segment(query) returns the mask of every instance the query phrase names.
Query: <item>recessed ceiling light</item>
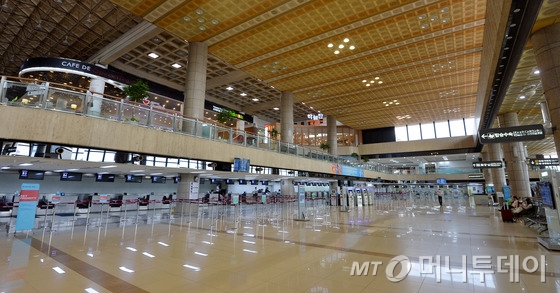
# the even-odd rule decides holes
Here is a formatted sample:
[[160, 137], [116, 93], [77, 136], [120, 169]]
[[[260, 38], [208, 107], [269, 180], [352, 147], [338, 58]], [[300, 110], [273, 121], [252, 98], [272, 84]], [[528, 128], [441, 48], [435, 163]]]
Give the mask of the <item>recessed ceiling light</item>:
[[337, 50], [333, 52], [335, 53], [333, 54], [339, 54], [341, 52]]
[[527, 97], [525, 95], [521, 95], [520, 97], [519, 95], [519, 99], [524, 99]]
[[539, 71], [538, 69], [534, 71], [533, 74], [537, 75], [540, 74], [540, 69]]
[[213, 19], [212, 18], [211, 23], [215, 25], [219, 24], [219, 21], [215, 19]]
[[272, 109], [278, 111], [280, 109], [277, 107], [275, 107]]
[[343, 43], [342, 45], [341, 43], [338, 47], [339, 49], [343, 49], [344, 47]]
[[116, 165], [108, 165], [104, 166], [100, 166], [100, 168], [114, 168], [118, 166]]
[[30, 166], [34, 164], [31, 163], [21, 163], [17, 165], [21, 166]]
[[196, 14], [201, 15], [205, 12], [201, 9], [197, 9], [195, 10]]
[[177, 69], [182, 67], [180, 64], [176, 63], [172, 64], [172, 67], [177, 68]]
[[256, 101], [260, 101], [258, 100], [260, 99], [256, 98], [251, 99], [256, 102]]
[[159, 55], [155, 53], [151, 52], [153, 53], [149, 53], [148, 56], [155, 59], [159, 57]]
[[10, 169], [10, 167], [4, 166], [5, 167], [1, 167], [0, 169], [4, 170], [9, 169]]
[[233, 87], [229, 86], [225, 89], [229, 91], [233, 90]]
[[201, 26], [200, 25], [199, 30], [203, 31], [207, 29], [205, 28], [207, 27]]
[[349, 48], [350, 50], [354, 50], [355, 48], [354, 44], [353, 46], [352, 44]]
[[331, 47], [335, 46], [331, 43], [329, 43], [328, 46], [329, 48], [333, 48]]
[[247, 94], [245, 93], [241, 93], [240, 96], [247, 96]]
[[189, 16], [185, 16], [183, 19], [185, 19], [183, 20], [187, 22], [191, 21], [191, 18]]
[[348, 43], [349, 41], [348, 37], [347, 39], [346, 37], [343, 41], [343, 42]]

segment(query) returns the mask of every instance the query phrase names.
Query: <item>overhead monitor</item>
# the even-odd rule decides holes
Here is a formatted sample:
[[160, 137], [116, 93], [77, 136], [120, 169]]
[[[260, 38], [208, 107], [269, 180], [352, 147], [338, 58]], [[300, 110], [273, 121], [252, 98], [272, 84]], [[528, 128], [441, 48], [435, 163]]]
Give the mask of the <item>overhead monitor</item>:
[[132, 183], [141, 183], [142, 181], [143, 176], [129, 175], [125, 175], [125, 182]]
[[151, 179], [152, 183], [166, 183], [166, 177], [162, 176], [151, 176]]
[[115, 180], [115, 175], [113, 174], [96, 174], [96, 182], [114, 182]]
[[19, 179], [36, 180], [44, 180], [44, 171], [24, 170], [20, 170], [19, 175]]

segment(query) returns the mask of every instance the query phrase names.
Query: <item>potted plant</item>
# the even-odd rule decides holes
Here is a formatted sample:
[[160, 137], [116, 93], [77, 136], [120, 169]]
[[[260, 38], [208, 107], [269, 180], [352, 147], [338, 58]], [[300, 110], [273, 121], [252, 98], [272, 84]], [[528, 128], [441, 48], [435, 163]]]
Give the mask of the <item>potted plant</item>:
[[367, 163], [369, 160], [368, 156], [362, 156], [361, 158], [364, 163]]
[[220, 112], [217, 114], [216, 119], [219, 122], [223, 124], [226, 124], [234, 120], [235, 114], [232, 110], [224, 108], [222, 108]]
[[326, 142], [324, 142], [320, 144], [320, 149], [321, 149], [326, 152], [330, 149], [330, 144]]
[[[149, 96], [148, 92], [149, 88], [148, 84], [141, 80], [137, 80], [137, 81], [129, 85], [124, 87], [122, 90], [123, 94], [127, 97], [128, 100], [138, 103], [142, 102], [142, 100], [148, 97], [150, 97]], [[139, 122], [139, 120], [135, 118], [134, 113], [135, 115], [134, 109], [133, 107], [132, 113], [132, 117], [131, 115], [130, 121], [134, 121]]]
[[356, 158], [354, 159], [359, 160], [359, 156], [360, 157], [358, 153], [354, 152], [351, 154], [351, 157]]
[[273, 128], [272, 128], [269, 133], [270, 133], [270, 138], [273, 139], [277, 139], [277, 138], [280, 134], [280, 133], [277, 129]]

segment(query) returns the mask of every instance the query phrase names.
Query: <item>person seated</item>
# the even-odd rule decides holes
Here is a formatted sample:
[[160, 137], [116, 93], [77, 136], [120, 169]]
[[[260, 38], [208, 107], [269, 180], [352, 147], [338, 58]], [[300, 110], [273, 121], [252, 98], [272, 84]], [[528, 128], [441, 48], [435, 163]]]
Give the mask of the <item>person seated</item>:
[[534, 205], [533, 204], [531, 199], [530, 198], [526, 198], [524, 208], [526, 210], [532, 209]]
[[532, 201], [530, 198], [526, 198], [524, 202], [522, 199], [518, 200], [516, 207], [513, 209], [513, 213], [516, 214], [518, 214], [531, 209], [533, 206]]

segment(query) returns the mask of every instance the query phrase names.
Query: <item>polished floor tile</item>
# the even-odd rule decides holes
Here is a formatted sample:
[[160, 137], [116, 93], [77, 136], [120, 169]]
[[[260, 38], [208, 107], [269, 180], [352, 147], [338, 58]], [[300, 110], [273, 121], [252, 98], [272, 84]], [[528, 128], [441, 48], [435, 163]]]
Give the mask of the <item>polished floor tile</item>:
[[[262, 206], [227, 207], [223, 206], [201, 206], [196, 213], [170, 214], [168, 209], [121, 213], [47, 217], [38, 214], [35, 230], [14, 233], [15, 218], [0, 218], [2, 232], [0, 239], [0, 292], [317, 292], [459, 292], [560, 292], [560, 252], [549, 251], [537, 243], [538, 231], [519, 223], [503, 223], [495, 207], [480, 206], [470, 207], [465, 199], [451, 199], [442, 208], [428, 201], [400, 200], [377, 200], [373, 206], [351, 208], [350, 212], [340, 212], [338, 207], [319, 205], [307, 209], [308, 221], [296, 221], [297, 208], [293, 203]], [[545, 258], [545, 283], [541, 282], [540, 270], [532, 273], [520, 270], [517, 281], [512, 283], [511, 274], [496, 272], [497, 256], [509, 256]], [[488, 257], [490, 268], [478, 269], [473, 268], [473, 256]], [[410, 262], [393, 262], [397, 256], [406, 257]], [[463, 255], [467, 261], [463, 270]], [[440, 266], [434, 266], [438, 257]], [[400, 276], [408, 268], [408, 274]], [[494, 272], [481, 273], [486, 269]]]

